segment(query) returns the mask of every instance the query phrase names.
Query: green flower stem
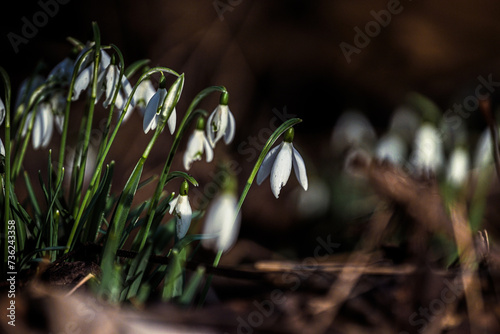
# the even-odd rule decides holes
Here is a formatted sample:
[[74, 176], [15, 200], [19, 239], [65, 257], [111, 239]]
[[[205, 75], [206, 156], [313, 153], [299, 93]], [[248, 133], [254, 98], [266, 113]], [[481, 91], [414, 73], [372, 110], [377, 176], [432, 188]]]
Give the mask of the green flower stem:
[[80, 68], [83, 61], [93, 50], [92, 48], [84, 53], [77, 61], [74, 68], [68, 91], [66, 102], [64, 120], [59, 152], [59, 159], [57, 175], [57, 182], [61, 181], [62, 175], [62, 170], [64, 166], [64, 160], [66, 148], [67, 140], [67, 135], [69, 127], [69, 117], [73, 94], [74, 86], [77, 77], [79, 73]]
[[[146, 242], [150, 230], [152, 226], [153, 219], [156, 211], [156, 207], [159, 201], [162, 191], [165, 186], [171, 165], [181, 139], [187, 127], [194, 118], [196, 114], [195, 109], [202, 100], [211, 93], [218, 91], [223, 93], [227, 93], [226, 88], [221, 86], [212, 86], [201, 91], [193, 100], [188, 108], [184, 117], [180, 124], [166, 162], [163, 169], [158, 183], [146, 216], [146, 225], [140, 230], [137, 240], [141, 243], [133, 245], [133, 250], [140, 252], [143, 248]], [[153, 230], [155, 230], [154, 226]]]
[[122, 54], [118, 47], [114, 45], [110, 45], [115, 51], [118, 55], [120, 63], [120, 70], [117, 87], [116, 88], [112, 100], [109, 111], [105, 129], [103, 134], [98, 153], [99, 157], [103, 152], [109, 139], [109, 132], [115, 108], [116, 99], [122, 86], [122, 79], [124, 75], [124, 59]]
[[[243, 190], [238, 203], [236, 212], [234, 217], [235, 221], [237, 217], [245, 199], [251, 187], [261, 165], [264, 159], [271, 148], [279, 137], [289, 129], [299, 123], [303, 121], [298, 118], [294, 118], [285, 122], [279, 127], [275, 130], [266, 143], [258, 158], [256, 163], [251, 173]], [[206, 280], [203, 292], [202, 292], [199, 306], [203, 305], [207, 293], [212, 280], [212, 275], [209, 275]], [[218, 266], [220, 259], [222, 255], [222, 250], [219, 250], [214, 261], [213, 266], [216, 267]]]
[[89, 101], [86, 124], [82, 146], [81, 156], [79, 154], [80, 162], [75, 166], [78, 170], [78, 175], [76, 180], [75, 197], [75, 202], [74, 215], [76, 215], [78, 211], [78, 204], [81, 198], [85, 173], [88, 152], [90, 140], [90, 135], [92, 128], [93, 118], [97, 93], [97, 86], [101, 55], [100, 35], [98, 26], [94, 22], [93, 26], [95, 43], [93, 76], [92, 80], [91, 93]]
[[[171, 69], [163, 67], [155, 67], [145, 73], [140, 77], [129, 96], [119, 120], [110, 137], [105, 148], [96, 165], [96, 169], [93, 175], [86, 193], [81, 203], [79, 212], [75, 217], [74, 223], [68, 239], [66, 253], [72, 249], [73, 241], [85, 208], [93, 192], [102, 170], [103, 165], [106, 157], [121, 125], [129, 107], [133, 96], [140, 83], [148, 78], [153, 74], [157, 72], [162, 72], [169, 73], [178, 77], [180, 77], [180, 75]], [[148, 144], [147, 150], [151, 150]]]
[[4, 263], [7, 263], [8, 255], [8, 224], [10, 217], [10, 201], [11, 179], [10, 153], [11, 149], [10, 130], [11, 125], [10, 122], [10, 110], [11, 88], [10, 79], [8, 75], [4, 69], [0, 67], [0, 74], [3, 80], [5, 91], [5, 146], [4, 144], [5, 152], [5, 165], [4, 184], [5, 188], [4, 211], [4, 227], [3, 231], [4, 239], [3, 243], [4, 245], [3, 249], [4, 253]]

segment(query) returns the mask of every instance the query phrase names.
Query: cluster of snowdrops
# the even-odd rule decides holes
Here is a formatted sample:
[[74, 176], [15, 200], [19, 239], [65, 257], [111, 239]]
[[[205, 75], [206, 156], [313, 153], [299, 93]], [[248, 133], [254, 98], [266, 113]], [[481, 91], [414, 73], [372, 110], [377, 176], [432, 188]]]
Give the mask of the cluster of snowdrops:
[[[207, 208], [192, 208], [189, 199], [189, 185], [198, 186], [196, 179], [188, 173], [193, 163], [205, 156], [207, 163], [214, 160], [214, 147], [221, 142], [228, 144], [234, 139], [236, 121], [228, 106], [229, 94], [224, 86], [207, 87], [195, 96], [179, 123], [176, 106], [182, 94], [185, 76], [165, 67], [149, 67], [146, 60], [136, 61], [126, 68], [120, 49], [114, 45], [102, 45], [97, 24], [93, 24], [94, 40], [85, 44], [71, 38], [67, 39], [73, 44], [74, 54], [64, 59], [45, 76], [38, 72], [23, 82], [12, 104], [9, 76], [0, 68], [6, 94], [0, 100], [0, 123], [4, 128], [0, 149], [3, 194], [0, 194], [2, 229], [6, 231], [9, 221], [15, 220], [16, 227], [17, 269], [21, 271], [46, 260], [53, 261], [87, 243], [102, 245], [99, 257], [101, 271], [92, 284], [97, 293], [111, 301], [146, 300], [152, 291], [161, 287], [163, 300], [175, 298], [184, 303], [191, 302], [204, 275], [204, 268], [200, 267], [186, 284], [185, 263], [201, 244], [217, 253], [213, 265], [217, 265], [223, 253], [232, 247], [238, 237], [241, 207], [254, 180], [260, 185], [269, 175], [272, 193], [278, 198], [281, 189], [287, 182], [293, 168], [300, 185], [307, 190], [308, 183], [304, 161], [293, 145], [294, 126], [302, 120], [295, 118], [286, 121], [273, 133], [265, 145], [239, 197], [235, 175], [227, 169], [219, 191]], [[135, 111], [143, 116], [143, 132], [152, 136], [123, 189], [117, 193], [110, 189], [116, 162], [106, 159], [120, 127]], [[30, 140], [34, 149], [49, 147], [53, 134], [56, 130], [60, 135], [59, 157], [52, 157], [52, 149], [48, 150], [47, 173], [39, 173], [38, 179], [43, 197], [38, 196], [32, 178], [22, 167]], [[165, 126], [173, 137], [171, 147], [160, 175], [145, 180], [141, 178], [144, 165]], [[97, 158], [93, 161], [88, 159], [95, 108], [100, 101], [107, 112], [106, 124], [97, 148]], [[183, 158], [184, 171], [171, 171], [172, 162], [183, 137], [187, 137]], [[78, 140], [72, 156], [67, 155], [69, 124], [79, 124]], [[155, 191], [149, 199], [138, 204], [133, 201], [137, 190], [155, 181]], [[197, 106], [210, 94], [219, 94], [219, 104], [210, 114]], [[191, 221], [204, 219], [202, 234], [188, 234]], [[71, 113], [73, 101], [86, 99], [83, 115]], [[163, 255], [170, 260], [168, 264], [153, 264], [148, 261], [151, 255]], [[166, 191], [168, 182], [181, 178], [178, 194]], [[129, 251], [137, 256], [131, 258], [120, 258], [116, 253], [126, 245], [131, 245]], [[16, 188], [23, 182], [28, 194], [27, 199], [17, 199]], [[86, 179], [86, 170], [93, 170], [90, 180]], [[205, 293], [212, 277], [208, 276], [205, 283]], [[273, 146], [280, 136], [284, 136], [280, 145]], [[140, 76], [134, 85], [128, 80]], [[7, 243], [2, 250], [7, 257]]]

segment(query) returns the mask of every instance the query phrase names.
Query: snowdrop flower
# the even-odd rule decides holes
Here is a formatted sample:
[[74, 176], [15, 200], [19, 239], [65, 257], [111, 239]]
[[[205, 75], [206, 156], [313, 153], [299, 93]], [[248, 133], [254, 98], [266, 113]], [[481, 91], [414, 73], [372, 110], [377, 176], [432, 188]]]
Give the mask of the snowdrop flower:
[[233, 191], [225, 190], [215, 198], [208, 209], [206, 218], [203, 230], [203, 234], [208, 235], [214, 235], [214, 238], [203, 239], [201, 242], [203, 247], [214, 250], [216, 252], [220, 251], [224, 252], [230, 249], [236, 241], [239, 231], [241, 219], [241, 215], [237, 214], [237, 200]]
[[187, 148], [183, 157], [184, 169], [189, 170], [193, 162], [200, 160], [204, 150], [206, 154], [206, 161], [211, 162], [213, 158], [213, 151], [211, 146], [206, 138], [204, 130], [205, 126], [205, 122], [203, 117], [198, 117], [196, 128], [193, 133], [190, 137], [188, 141]]
[[48, 76], [48, 80], [58, 80], [65, 84], [69, 84], [71, 80], [74, 68], [74, 61], [67, 57], [66, 57], [53, 68], [50, 72]]
[[[160, 83], [160, 87], [156, 93], [152, 96], [147, 105], [144, 112], [143, 127], [144, 133], [148, 133], [150, 130], [154, 130], [157, 126], [160, 119], [162, 113], [166, 112], [169, 103], [166, 100], [167, 95], [167, 91], [164, 87], [164, 79]], [[174, 107], [167, 121], [167, 124], [171, 134], [173, 134], [175, 130], [176, 120], [176, 110]]]
[[258, 172], [256, 182], [260, 185], [266, 177], [270, 175], [271, 188], [275, 197], [278, 198], [280, 191], [286, 184], [291, 173], [292, 165], [294, 169], [296, 177], [303, 188], [307, 191], [308, 183], [305, 164], [303, 159], [297, 150], [293, 147], [294, 129], [290, 128], [286, 132], [284, 136], [284, 141], [278, 146], [270, 150], [264, 159]]
[[20, 105], [25, 102], [27, 102], [34, 91], [36, 89], [40, 86], [45, 82], [45, 80], [42, 76], [38, 75], [34, 76], [26, 79], [22, 82], [17, 95], [15, 105], [16, 111]]
[[64, 117], [64, 113], [66, 105], [66, 98], [61, 90], [53, 94], [49, 101], [54, 117], [54, 121], [57, 129], [59, 133], [62, 133], [63, 129]]
[[[120, 69], [112, 62], [104, 71], [99, 74], [97, 86], [98, 92], [97, 91], [96, 103], [100, 96], [105, 93], [105, 99], [103, 103], [103, 107], [106, 108], [110, 105], [119, 83], [121, 84], [115, 101], [115, 105], [118, 110], [122, 110], [132, 90], [132, 88], [128, 80], [123, 74], [120, 81]], [[131, 104], [126, 115], [124, 117], [124, 121], [129, 118], [131, 114], [130, 112], [133, 108], [134, 102], [132, 98]]]
[[51, 108], [50, 104], [47, 102], [43, 102], [38, 105], [36, 110], [29, 113], [27, 117], [26, 122], [22, 134], [24, 136], [26, 135], [29, 126], [32, 121], [32, 118], [35, 117], [32, 132], [32, 144], [34, 149], [43, 148], [47, 147], [49, 143], [52, 136], [53, 130], [53, 125], [54, 119]]
[[145, 80], [144, 80], [138, 85], [134, 95], [135, 102], [135, 106], [137, 106], [143, 117], [144, 115], [145, 109], [147, 104], [151, 98], [155, 95], [155, 89], [151, 81], [152, 80], [147, 79]]
[[493, 162], [493, 156], [491, 136], [489, 128], [486, 128], [482, 133], [480, 137], [477, 142], [474, 157], [474, 168], [481, 168], [485, 167]]
[[401, 165], [403, 163], [407, 153], [407, 148], [402, 138], [397, 134], [393, 133], [389, 133], [380, 138], [377, 144], [375, 155], [378, 159], [387, 160], [393, 164], [397, 165]]
[[369, 120], [361, 113], [355, 110], [347, 110], [338, 119], [334, 127], [331, 138], [331, 143], [334, 153], [342, 153], [347, 149], [357, 147], [371, 148], [376, 139], [376, 134], [374, 129]]
[[388, 131], [392, 133], [396, 133], [409, 144], [413, 139], [421, 121], [419, 117], [416, 112], [412, 109], [406, 106], [402, 106], [395, 109], [391, 117], [390, 123]]
[[459, 187], [466, 181], [469, 168], [469, 161], [468, 152], [464, 148], [459, 146], [455, 148], [450, 157], [449, 162], [447, 173], [447, 179], [448, 183], [454, 186]]
[[[92, 80], [93, 76], [94, 68], [93, 64], [93, 53], [90, 53], [83, 62], [80, 67], [79, 73], [75, 80], [72, 99], [73, 101], [78, 100], [82, 91], [87, 90]], [[111, 62], [111, 57], [103, 50], [101, 50], [101, 55], [98, 73], [102, 73], [106, 68], [108, 68]], [[86, 61], [91, 59], [92, 61], [87, 66]]]
[[419, 172], [431, 172], [435, 173], [440, 170], [444, 162], [444, 154], [442, 144], [442, 140], [435, 126], [429, 123], [423, 123], [417, 131], [414, 141], [413, 150], [410, 160], [412, 166]]
[[209, 142], [213, 148], [216, 144], [224, 135], [224, 141], [227, 145], [233, 140], [235, 132], [235, 119], [228, 106], [228, 102], [229, 96], [227, 92], [221, 93], [221, 95], [219, 104], [209, 117], [206, 126], [207, 133]]
[[5, 156], [5, 149], [2, 141], [0, 138], [0, 155]]
[[187, 182], [188, 181], [184, 180], [180, 188], [179, 195], [169, 203], [170, 208], [168, 213], [172, 214], [175, 210], [176, 230], [177, 238], [179, 239], [183, 238], [186, 234], [190, 226], [192, 217], [192, 210], [188, 198], [188, 191], [189, 187]]

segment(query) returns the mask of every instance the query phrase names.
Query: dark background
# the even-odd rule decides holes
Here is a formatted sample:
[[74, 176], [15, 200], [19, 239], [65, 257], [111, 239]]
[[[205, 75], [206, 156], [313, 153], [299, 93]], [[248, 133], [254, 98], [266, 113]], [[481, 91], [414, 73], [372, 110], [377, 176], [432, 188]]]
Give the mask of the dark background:
[[[12, 32], [21, 35], [24, 16], [32, 23], [34, 15], [43, 9], [37, 1], [28, 1], [1, 11], [0, 64], [10, 73], [14, 88], [32, 71], [41, 59], [49, 69], [67, 55], [70, 49], [65, 39], [70, 35], [84, 42], [91, 38], [91, 21], [98, 21], [103, 43], [114, 43], [122, 50], [127, 65], [141, 58], [151, 59], [151, 65], [162, 65], [186, 74], [185, 90], [177, 112], [182, 113], [193, 96], [203, 88], [213, 85], [225, 85], [230, 93], [230, 107], [237, 119], [237, 133], [231, 146], [218, 145], [216, 156], [228, 155], [239, 163], [244, 171], [237, 176], [243, 185], [254, 163], [238, 152], [238, 145], [269, 125], [275, 108], [296, 115], [304, 120], [296, 129], [296, 145], [306, 160], [310, 180], [326, 178], [336, 172], [329, 141], [336, 118], [343, 110], [353, 107], [364, 111], [379, 132], [383, 131], [390, 113], [403, 102], [408, 92], [415, 91], [425, 94], [445, 110], [468, 95], [478, 82], [477, 77], [491, 74], [500, 81], [500, 24], [500, 2], [445, 1], [401, 1], [401, 13], [391, 16], [391, 22], [347, 63], [339, 46], [342, 41], [354, 45], [355, 27], [364, 30], [366, 23], [375, 20], [372, 13], [387, 9], [389, 1], [255, 1], [245, 0], [232, 2], [235, 6], [223, 13], [223, 21], [218, 15], [212, 1], [73, 1], [59, 5], [55, 14], [15, 53], [7, 35]], [[298, 185], [293, 174], [279, 201], [274, 199], [267, 181], [260, 187], [254, 185], [243, 208], [244, 218], [241, 236], [272, 248], [280, 246], [312, 251], [311, 243], [319, 233], [335, 233], [342, 222], [332, 210], [322, 215], [304, 218], [297, 213], [295, 191]], [[142, 134], [140, 117], [136, 114], [124, 128], [120, 141], [126, 143], [111, 154], [123, 167], [123, 175], [117, 177], [116, 184], [125, 181], [150, 137]], [[149, 159], [146, 174], [160, 171], [167, 153], [156, 147], [155, 155]], [[203, 182], [209, 180], [202, 171], [205, 163], [197, 163], [191, 172]], [[48, 154], [43, 150], [29, 157], [35, 165]], [[207, 100], [203, 106], [210, 112], [216, 104], [217, 98]], [[475, 113], [469, 122], [485, 126]], [[175, 167], [180, 168], [180, 156]]]

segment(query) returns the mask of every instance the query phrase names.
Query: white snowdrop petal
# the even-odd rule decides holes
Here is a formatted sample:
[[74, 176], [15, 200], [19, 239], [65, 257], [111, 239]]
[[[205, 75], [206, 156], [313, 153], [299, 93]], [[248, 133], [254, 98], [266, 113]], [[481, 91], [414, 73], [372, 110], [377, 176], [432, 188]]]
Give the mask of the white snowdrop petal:
[[5, 149], [2, 141], [0, 138], [0, 155], [6, 156], [5, 155]]
[[92, 66], [88, 66], [90, 67], [85, 68], [77, 77], [75, 81], [74, 86], [72, 100], [74, 101], [79, 99], [81, 92], [87, 89], [91, 80], [92, 74]]
[[192, 210], [187, 196], [183, 195], [180, 195], [176, 207], [176, 212], [177, 216], [176, 223], [176, 230], [178, 239], [182, 238], [186, 235], [191, 223], [192, 215]]
[[148, 133], [151, 128], [152, 130], [153, 123], [155, 122], [156, 114], [160, 100], [161, 96], [162, 95], [160, 91], [157, 91], [149, 101], [146, 107], [144, 114], [143, 125], [143, 129], [145, 133]]
[[269, 151], [267, 155], [265, 157], [260, 167], [256, 177], [256, 181], [259, 186], [267, 177], [268, 177], [271, 172], [274, 163], [277, 155], [282, 145], [283, 144], [280, 144]]
[[54, 124], [53, 115], [49, 105], [48, 104], [39, 112], [42, 112], [43, 124], [43, 140], [41, 146], [43, 147], [47, 147], [50, 142], [53, 132]]
[[173, 108], [173, 109], [167, 121], [167, 125], [171, 134], [172, 134], [175, 132], [176, 122], [176, 108]]
[[176, 206], [180, 195], [178, 195], [178, 196], [174, 198], [174, 199], [169, 202], [169, 213], [172, 214]]
[[293, 166], [297, 179], [305, 191], [306, 190], [308, 189], [308, 180], [307, 176], [306, 167], [303, 159], [299, 152], [291, 145], [293, 152]]
[[208, 210], [203, 230], [203, 234], [208, 235], [215, 235], [215, 238], [203, 239], [202, 242], [203, 247], [212, 249], [215, 251], [221, 250], [226, 252], [235, 242], [239, 231], [240, 221], [240, 216], [236, 217], [237, 200], [233, 194], [223, 193], [215, 198]]
[[21, 134], [23, 138], [26, 136], [27, 132], [33, 116], [33, 112], [29, 112], [27, 116], [24, 124], [23, 129]]
[[64, 115], [54, 115], [54, 121], [57, 129], [59, 133], [61, 133], [63, 132], [64, 120]]
[[451, 156], [450, 156], [447, 174], [447, 181], [451, 184], [455, 186], [460, 186], [466, 181], [469, 168], [469, 159], [467, 151], [463, 148], [459, 147], [453, 151]]
[[277, 156], [275, 162], [271, 171], [270, 181], [271, 185], [271, 189], [275, 197], [279, 199], [279, 194], [281, 190], [286, 184], [289, 178], [291, 172], [292, 164], [292, 150], [291, 143], [283, 142], [282, 147]]
[[229, 109], [230, 108], [227, 109], [228, 113], [228, 123], [226, 131], [225, 129], [225, 133], [224, 140], [226, 144], [227, 144], [231, 143], [234, 138], [235, 133], [235, 129], [236, 125], [235, 124], [235, 120], [233, 115]]
[[379, 139], [377, 145], [375, 155], [378, 159], [387, 160], [396, 165], [400, 165], [404, 162], [407, 153], [407, 149], [404, 141], [399, 135], [395, 134], [388, 134]]
[[38, 149], [41, 145], [43, 141], [43, 117], [41, 113], [37, 111], [35, 115], [35, 119], [32, 132], [32, 143], [34, 150]]
[[206, 127], [207, 138], [209, 142], [212, 147], [215, 147], [214, 137], [214, 133], [212, 125], [213, 119], [215, 115], [215, 110], [209, 117], [207, 120]]
[[206, 159], [207, 163], [211, 162], [212, 161], [214, 156], [212, 148], [210, 145], [203, 132], [203, 140], [204, 150], [206, 155]]

